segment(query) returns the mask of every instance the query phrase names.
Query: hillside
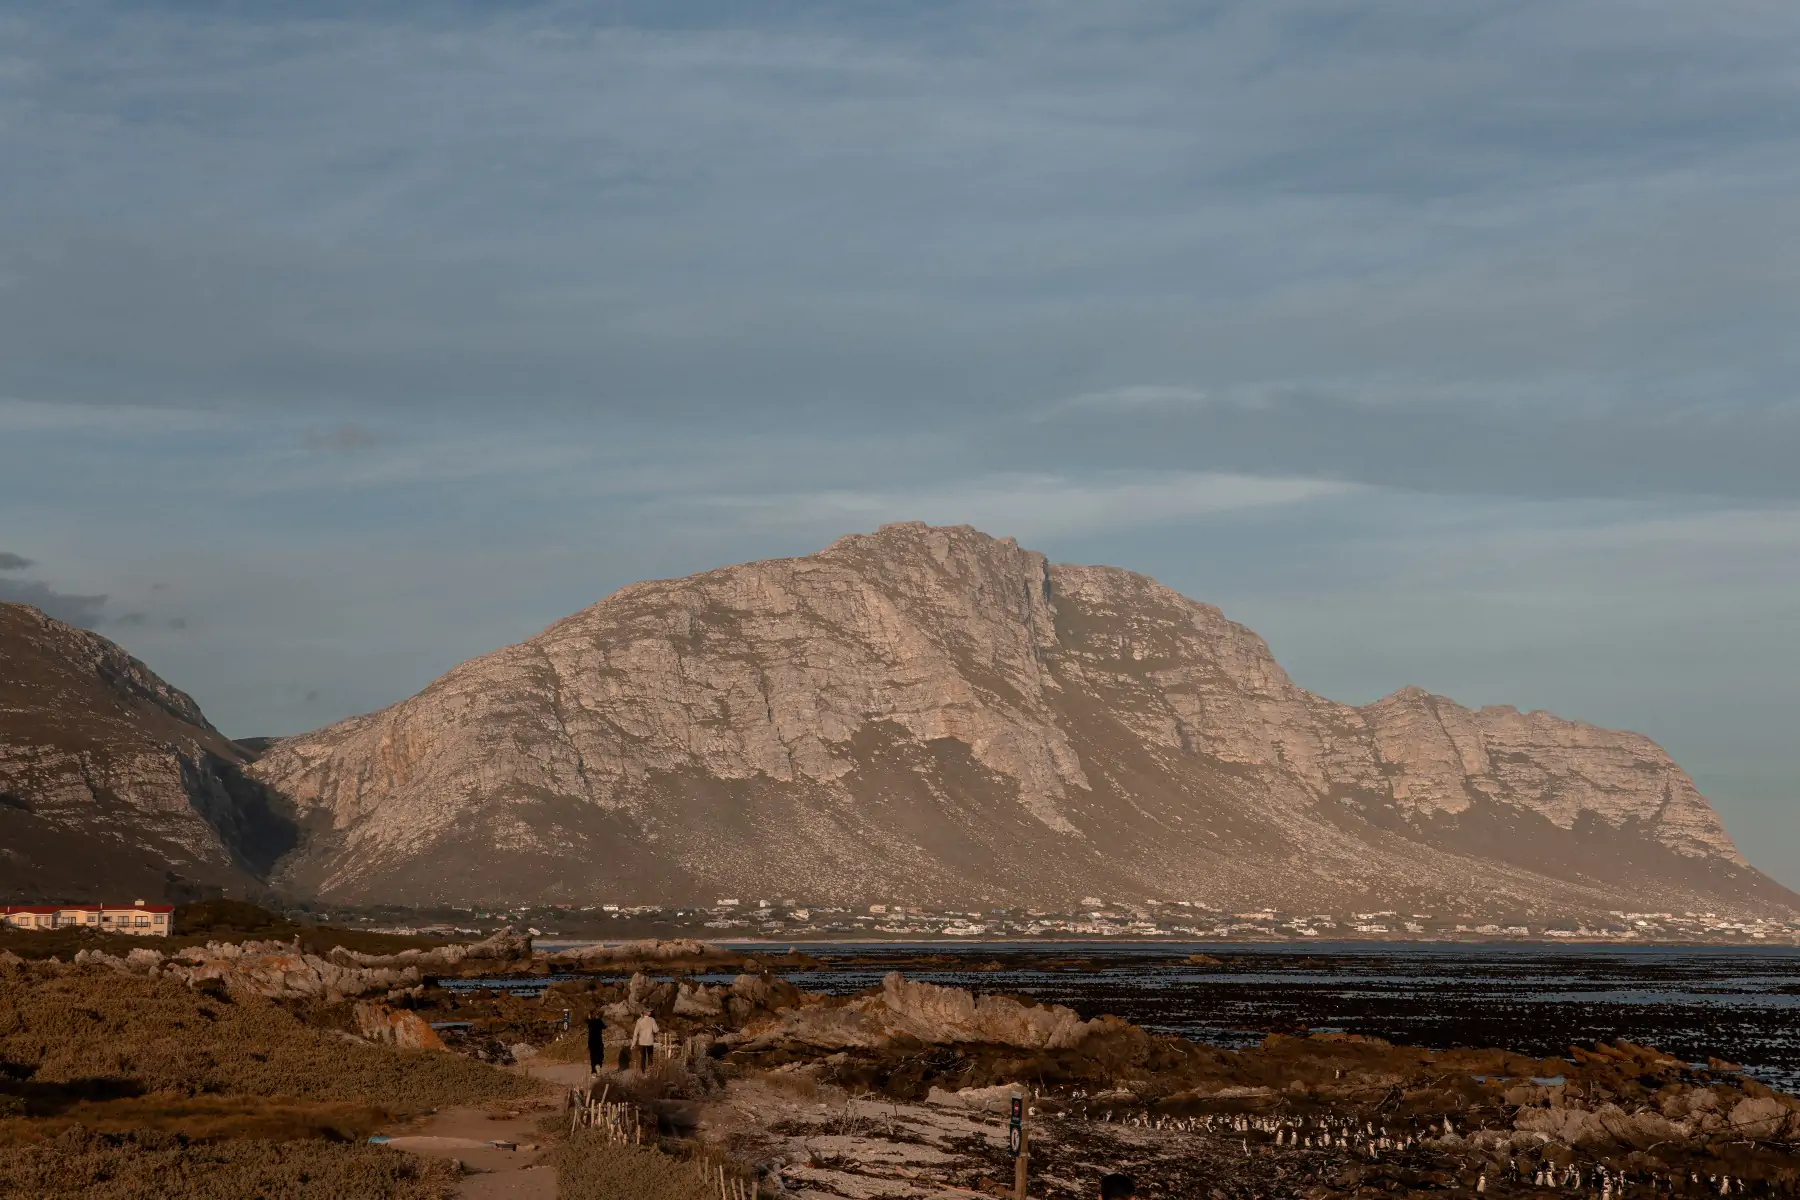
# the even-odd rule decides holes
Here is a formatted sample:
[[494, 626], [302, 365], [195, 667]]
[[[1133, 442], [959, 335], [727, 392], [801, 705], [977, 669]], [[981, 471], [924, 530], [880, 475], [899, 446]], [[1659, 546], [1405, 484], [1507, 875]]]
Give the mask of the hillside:
[[250, 756], [210, 725], [195, 703], [107, 639], [49, 617], [31, 606], [0, 602], [0, 895], [12, 902], [181, 897], [208, 888], [258, 891], [261, 879], [295, 843], [295, 829], [278, 797], [242, 771]]

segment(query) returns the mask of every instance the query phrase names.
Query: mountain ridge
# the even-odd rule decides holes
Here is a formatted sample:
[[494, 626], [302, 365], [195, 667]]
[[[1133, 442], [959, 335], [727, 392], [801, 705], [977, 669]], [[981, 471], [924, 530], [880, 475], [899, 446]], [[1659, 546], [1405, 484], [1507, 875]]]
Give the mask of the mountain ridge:
[[255, 893], [277, 860], [294, 847], [295, 832], [278, 797], [243, 773], [251, 755], [213, 727], [195, 702], [115, 644], [23, 604], [0, 603], [0, 891], [19, 901], [114, 899], [128, 891], [135, 897], [176, 898], [215, 888]]
[[679, 579], [635, 582], [522, 642], [464, 662], [400, 704], [278, 742], [249, 770], [293, 799], [310, 840], [280, 868], [283, 883], [342, 899], [691, 900], [707, 891], [884, 900], [1059, 903], [1089, 894], [1378, 907], [1407, 903], [1576, 915], [1625, 907], [1795, 911], [1800, 898], [1749, 867], [1687, 775], [1651, 739], [1502, 706], [1468, 709], [1414, 687], [1354, 708], [1297, 688], [1253, 631], [1147, 577], [1118, 568], [1055, 564], [1007, 539], [913, 522], [840, 538], [816, 555], [739, 564]]

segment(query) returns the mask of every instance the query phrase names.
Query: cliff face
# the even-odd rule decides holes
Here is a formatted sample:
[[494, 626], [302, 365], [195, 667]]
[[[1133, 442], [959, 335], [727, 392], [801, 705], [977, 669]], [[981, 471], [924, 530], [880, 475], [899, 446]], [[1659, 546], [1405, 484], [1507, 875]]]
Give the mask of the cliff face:
[[105, 638], [55, 620], [29, 606], [0, 603], [0, 893], [10, 901], [161, 898], [172, 883], [251, 887], [295, 841], [295, 830], [281, 803], [241, 769], [250, 757], [210, 725], [193, 701]]
[[1067, 566], [969, 529], [910, 524], [845, 538], [818, 554], [633, 585], [527, 641], [461, 665], [403, 704], [282, 742], [251, 769], [293, 799], [314, 836], [285, 866], [285, 881], [344, 899], [694, 899], [711, 893], [911, 901], [1072, 903], [1087, 895], [1330, 909], [1428, 904], [1573, 915], [1622, 908], [1788, 911], [1798, 898], [1749, 868], [1687, 776], [1649, 739], [1507, 708], [1468, 709], [1412, 688], [1359, 709], [1333, 703], [1294, 686], [1255, 633], [1147, 578], [1114, 568]]

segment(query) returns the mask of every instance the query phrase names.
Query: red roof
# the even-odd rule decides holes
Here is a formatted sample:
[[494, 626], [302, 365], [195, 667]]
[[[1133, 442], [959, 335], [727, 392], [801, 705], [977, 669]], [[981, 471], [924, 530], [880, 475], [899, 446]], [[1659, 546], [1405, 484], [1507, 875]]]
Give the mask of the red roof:
[[19, 914], [42, 914], [53, 915], [61, 910], [59, 906], [31, 905], [10, 905], [5, 908], [6, 915]]

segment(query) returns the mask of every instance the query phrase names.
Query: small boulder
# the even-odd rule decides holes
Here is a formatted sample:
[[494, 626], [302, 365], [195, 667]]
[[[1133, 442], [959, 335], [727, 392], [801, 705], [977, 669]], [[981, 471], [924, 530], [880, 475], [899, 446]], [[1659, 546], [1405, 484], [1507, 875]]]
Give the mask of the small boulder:
[[683, 982], [678, 988], [673, 1007], [674, 1013], [679, 1016], [698, 1017], [717, 1017], [723, 1014], [723, 1005], [719, 996], [703, 985], [691, 987]]
[[1744, 1099], [1732, 1107], [1727, 1118], [1728, 1126], [1737, 1134], [1754, 1139], [1766, 1139], [1775, 1137], [1782, 1129], [1788, 1116], [1788, 1108], [1772, 1097]]
[[744, 973], [737, 976], [731, 986], [732, 994], [754, 1007], [767, 1007], [772, 995], [770, 983], [763, 976]]
[[410, 1049], [446, 1049], [440, 1037], [420, 1015], [412, 1011], [391, 1009], [385, 1004], [360, 1002], [354, 1005], [353, 1013], [360, 1033], [368, 1040]]
[[129, 951], [125, 957], [126, 966], [135, 972], [154, 975], [164, 962], [164, 954], [154, 949], [140, 946]]

